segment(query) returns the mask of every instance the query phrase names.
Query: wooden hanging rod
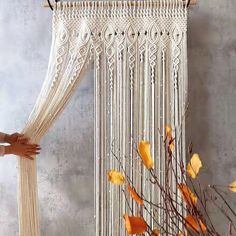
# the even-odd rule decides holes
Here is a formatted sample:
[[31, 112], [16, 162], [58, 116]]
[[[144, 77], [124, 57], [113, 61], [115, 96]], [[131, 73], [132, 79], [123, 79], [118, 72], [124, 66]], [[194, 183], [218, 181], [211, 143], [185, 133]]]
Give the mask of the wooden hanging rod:
[[[189, 5], [196, 5], [198, 0], [190, 0]], [[48, 8], [49, 7], [50, 7], [47, 1], [44, 3], [44, 7]], [[135, 1], [129, 3], [134, 6], [135, 6], [137, 2]], [[184, 3], [188, 3], [188, 0], [183, 0]], [[55, 5], [55, 3], [51, 3], [52, 7], [56, 6]], [[107, 5], [107, 2], [104, 2], [104, 5]]]

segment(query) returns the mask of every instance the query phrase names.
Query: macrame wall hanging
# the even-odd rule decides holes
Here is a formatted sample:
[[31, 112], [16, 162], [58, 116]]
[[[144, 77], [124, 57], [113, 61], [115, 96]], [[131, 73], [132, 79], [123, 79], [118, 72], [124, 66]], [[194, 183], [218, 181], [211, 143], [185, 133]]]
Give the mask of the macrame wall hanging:
[[[162, 141], [166, 124], [173, 125], [176, 139], [175, 157], [185, 159], [185, 127], [184, 116], [186, 107], [187, 85], [187, 52], [186, 47], [187, 9], [182, 0], [169, 0], [143, 1], [139, 0], [134, 2], [130, 1], [88, 2], [88, 1], [65, 3], [57, 3], [54, 8], [52, 45], [47, 75], [41, 91], [35, 106], [24, 130], [33, 143], [38, 143], [63, 110], [81, 80], [89, 65], [94, 62], [95, 108], [95, 188], [96, 210], [96, 236], [126, 236], [122, 217], [124, 212], [128, 213], [127, 204], [122, 193], [107, 181], [107, 170], [120, 168], [119, 160], [140, 192], [148, 193], [148, 198], [161, 204], [161, 197], [145, 179], [147, 174], [137, 157], [135, 147], [138, 141], [147, 139], [151, 144], [155, 165], [159, 172], [159, 180], [164, 184], [165, 166], [165, 153]], [[19, 158], [19, 223], [21, 236], [40, 236], [39, 223], [37, 187], [36, 161]], [[177, 192], [174, 177], [172, 192], [176, 195], [177, 202], [180, 199]], [[166, 213], [159, 210], [158, 223], [162, 221]], [[151, 223], [151, 217], [144, 211], [143, 216]], [[135, 212], [139, 211], [131, 200], [130, 204]]]

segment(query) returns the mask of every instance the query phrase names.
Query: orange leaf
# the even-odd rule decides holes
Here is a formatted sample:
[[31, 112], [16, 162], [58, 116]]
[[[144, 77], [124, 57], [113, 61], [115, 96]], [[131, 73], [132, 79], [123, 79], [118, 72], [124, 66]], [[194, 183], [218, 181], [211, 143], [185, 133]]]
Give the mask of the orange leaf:
[[159, 236], [160, 234], [160, 230], [156, 228], [156, 229], [153, 230], [151, 234], [151, 236]]
[[188, 187], [188, 186], [182, 183], [180, 184], [178, 184], [178, 189], [180, 190], [182, 197], [185, 201], [187, 204], [191, 206], [196, 205], [197, 201], [197, 197], [196, 196]]
[[207, 231], [206, 225], [199, 219], [196, 219], [198, 218], [191, 216], [193, 215], [189, 215], [185, 218], [186, 224], [186, 226], [189, 230], [194, 231], [198, 233], [205, 232]]
[[135, 189], [133, 189], [129, 184], [127, 188], [127, 189], [131, 196], [137, 203], [137, 204], [142, 205], [143, 205], [143, 198], [142, 200], [136, 192]]
[[170, 125], [166, 125], [165, 128], [166, 135], [170, 141], [172, 138], [172, 127]]
[[143, 162], [147, 169], [149, 169], [153, 168], [154, 164], [151, 156], [150, 145], [150, 143], [145, 141], [141, 141], [139, 144], [138, 149], [140, 156]]
[[230, 192], [231, 191], [236, 193], [236, 181], [235, 181], [233, 182], [229, 185]]
[[183, 236], [185, 235], [181, 232], [177, 235], [179, 236]]
[[125, 178], [122, 173], [115, 170], [112, 170], [108, 172], [107, 177], [108, 175], [108, 180], [114, 184], [119, 185], [123, 184], [125, 182]]
[[128, 216], [126, 213], [124, 216], [125, 222], [125, 226], [128, 233], [129, 234], [143, 234], [147, 229], [147, 224], [143, 217]]
[[170, 143], [169, 141], [169, 147], [172, 152], [174, 151], [175, 143], [174, 144], [174, 139], [171, 139]]

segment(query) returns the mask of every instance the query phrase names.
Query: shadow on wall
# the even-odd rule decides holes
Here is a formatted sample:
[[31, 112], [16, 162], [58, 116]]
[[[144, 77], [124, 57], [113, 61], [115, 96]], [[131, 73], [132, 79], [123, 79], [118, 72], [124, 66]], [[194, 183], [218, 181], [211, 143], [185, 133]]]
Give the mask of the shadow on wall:
[[210, 138], [208, 134], [207, 130], [209, 130], [209, 121], [210, 123], [209, 110], [210, 105], [209, 102], [209, 92], [207, 87], [208, 79], [210, 75], [209, 69], [211, 66], [212, 61], [208, 46], [209, 41], [211, 41], [210, 37], [211, 38], [207, 15], [200, 15], [196, 12], [193, 16], [189, 17], [188, 30], [188, 73], [189, 81], [188, 94], [189, 106], [186, 119], [187, 143], [193, 142], [195, 152], [201, 152], [205, 151], [209, 146]]

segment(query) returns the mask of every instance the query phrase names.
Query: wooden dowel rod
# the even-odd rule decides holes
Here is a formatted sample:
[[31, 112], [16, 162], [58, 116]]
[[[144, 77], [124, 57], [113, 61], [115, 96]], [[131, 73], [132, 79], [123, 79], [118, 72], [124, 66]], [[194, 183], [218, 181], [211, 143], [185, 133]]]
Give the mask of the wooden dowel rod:
[[[196, 5], [197, 4], [197, 0], [190, 0], [190, 4], [188, 5]], [[44, 8], [45, 6], [46, 8], [50, 6], [49, 5], [47, 2], [44, 4]], [[136, 4], [135, 0], [134, 2], [131, 2], [131, 5], [135, 5]], [[184, 3], [188, 1], [189, 0], [183, 0], [184, 2]], [[50, 4], [53, 6], [54, 6], [54, 3]], [[103, 4], [105, 5], [108, 3]]]

